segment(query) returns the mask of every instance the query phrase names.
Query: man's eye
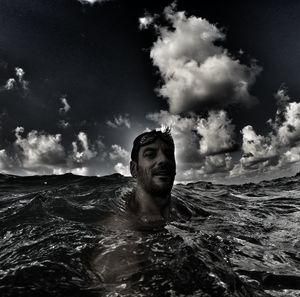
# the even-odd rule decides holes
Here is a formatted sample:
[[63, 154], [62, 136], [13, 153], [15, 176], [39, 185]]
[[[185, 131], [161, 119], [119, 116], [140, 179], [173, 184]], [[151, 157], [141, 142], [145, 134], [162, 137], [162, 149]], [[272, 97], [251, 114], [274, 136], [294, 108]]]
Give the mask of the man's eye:
[[153, 152], [147, 152], [143, 155], [146, 157], [150, 157], [150, 158], [155, 156], [155, 153]]

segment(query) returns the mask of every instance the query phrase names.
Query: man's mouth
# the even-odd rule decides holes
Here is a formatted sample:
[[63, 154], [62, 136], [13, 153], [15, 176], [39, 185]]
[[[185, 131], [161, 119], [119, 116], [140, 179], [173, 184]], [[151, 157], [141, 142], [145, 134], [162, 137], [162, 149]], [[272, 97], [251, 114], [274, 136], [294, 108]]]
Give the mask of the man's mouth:
[[171, 170], [157, 170], [153, 172], [154, 177], [155, 176], [168, 177], [172, 177], [174, 174], [175, 173]]

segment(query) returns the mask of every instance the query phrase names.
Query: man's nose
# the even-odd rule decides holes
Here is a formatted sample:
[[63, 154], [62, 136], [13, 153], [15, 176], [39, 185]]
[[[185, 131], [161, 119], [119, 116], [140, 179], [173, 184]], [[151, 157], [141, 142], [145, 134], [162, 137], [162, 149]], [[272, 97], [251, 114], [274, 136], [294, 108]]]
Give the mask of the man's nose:
[[167, 156], [165, 155], [163, 151], [159, 151], [157, 158], [157, 163], [160, 164], [166, 163], [170, 161], [169, 160]]

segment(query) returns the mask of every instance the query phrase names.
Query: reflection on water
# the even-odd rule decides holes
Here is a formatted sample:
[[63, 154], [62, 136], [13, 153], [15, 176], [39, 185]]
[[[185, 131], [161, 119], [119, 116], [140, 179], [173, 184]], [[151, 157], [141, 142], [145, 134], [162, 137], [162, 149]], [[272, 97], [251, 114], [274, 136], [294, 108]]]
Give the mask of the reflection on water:
[[[162, 228], [150, 231], [132, 227], [124, 211], [126, 194], [134, 185], [132, 179], [116, 175], [101, 178], [76, 176], [68, 174], [63, 176], [27, 177], [0, 176], [0, 296], [217, 296], [300, 296], [300, 197], [299, 177], [288, 178], [256, 185], [224, 186], [201, 183], [175, 186], [172, 193], [177, 206], [177, 212], [184, 214]], [[186, 213], [191, 213], [191, 219], [184, 219]]]

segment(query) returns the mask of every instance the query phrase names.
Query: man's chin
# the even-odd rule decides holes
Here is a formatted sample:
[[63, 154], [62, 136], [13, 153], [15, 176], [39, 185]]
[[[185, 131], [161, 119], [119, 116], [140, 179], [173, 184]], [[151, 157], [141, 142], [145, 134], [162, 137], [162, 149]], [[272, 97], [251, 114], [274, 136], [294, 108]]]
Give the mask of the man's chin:
[[170, 192], [172, 188], [174, 180], [174, 179], [168, 176], [154, 176], [153, 181], [154, 188], [157, 190], [160, 190], [164, 192]]

